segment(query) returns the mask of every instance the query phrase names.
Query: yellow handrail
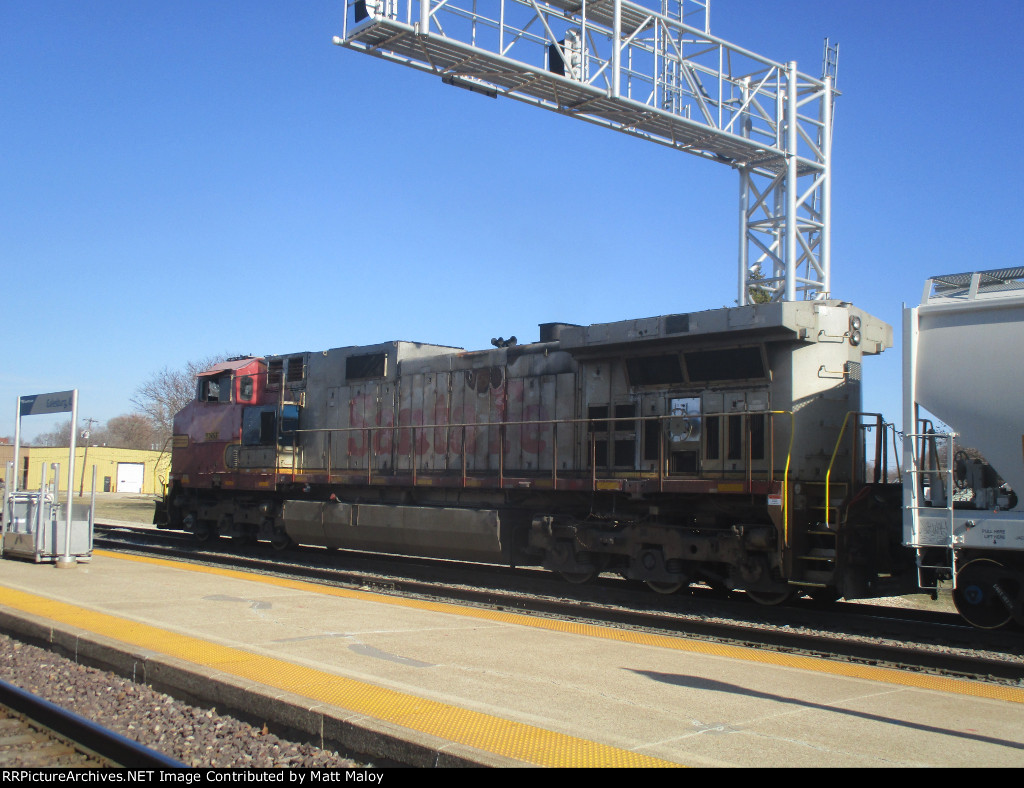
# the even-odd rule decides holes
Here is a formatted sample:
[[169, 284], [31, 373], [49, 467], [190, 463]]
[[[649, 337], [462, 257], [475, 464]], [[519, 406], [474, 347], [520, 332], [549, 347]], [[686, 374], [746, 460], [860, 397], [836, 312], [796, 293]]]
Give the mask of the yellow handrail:
[[884, 425], [881, 414], [865, 412], [857, 412], [849, 411], [846, 415], [834, 448], [826, 474], [825, 509], [825, 523], [826, 529], [830, 524], [829, 520], [830, 506], [830, 478], [834, 463], [843, 439], [846, 427], [851, 415], [858, 418], [864, 416], [874, 416], [880, 425]]
[[[788, 478], [795, 434], [795, 419], [793, 411], [768, 411], [768, 415], [788, 415], [790, 420], [790, 433], [783, 479], [783, 501], [782, 505], [783, 527], [783, 544], [787, 549], [789, 545], [789, 526], [790, 524], [788, 500]], [[774, 429], [772, 433], [774, 436]]]

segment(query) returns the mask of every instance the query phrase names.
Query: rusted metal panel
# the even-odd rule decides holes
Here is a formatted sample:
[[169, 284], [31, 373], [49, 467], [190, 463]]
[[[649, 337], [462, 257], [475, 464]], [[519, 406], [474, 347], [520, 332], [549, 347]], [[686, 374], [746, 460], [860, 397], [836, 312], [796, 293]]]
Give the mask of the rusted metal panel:
[[[466, 382], [472, 393], [467, 398], [472, 408], [472, 417], [470, 421], [480, 424], [487, 424], [490, 419], [490, 403], [489, 374], [485, 376], [471, 371], [467, 373]], [[479, 471], [490, 469], [488, 449], [490, 442], [490, 427], [481, 426], [473, 429], [473, 439], [471, 444], [475, 469]], [[477, 388], [478, 382], [482, 388]]]
[[[466, 429], [467, 468], [476, 471], [484, 471], [497, 468], [498, 428], [489, 426], [495, 421], [497, 410], [494, 404], [494, 391], [504, 392], [503, 371], [499, 368], [485, 367], [480, 369], [459, 370], [453, 374], [453, 391], [459, 389], [462, 396], [461, 423], [479, 425]], [[494, 448], [493, 458], [491, 452], [492, 443]]]
[[493, 366], [487, 371], [490, 378], [490, 385], [487, 391], [489, 402], [487, 422], [492, 425], [488, 430], [487, 463], [487, 469], [494, 470], [501, 468], [501, 460], [500, 451], [503, 431], [498, 425], [502, 422], [507, 421], [507, 378], [505, 366]]
[[577, 398], [576, 375], [572, 372], [555, 375], [556, 385], [554, 418], [564, 423], [559, 425], [555, 437], [558, 468], [558, 473], [573, 471], [580, 468], [579, 460], [573, 451], [577, 441], [577, 433], [583, 428], [579, 422], [568, 424], [566, 422], [580, 417]]
[[[449, 417], [451, 424], [466, 424], [466, 388], [463, 384], [464, 373], [452, 371], [449, 376], [450, 394]], [[472, 439], [472, 435], [464, 435], [466, 430], [459, 428], [453, 428], [450, 432], [448, 442], [449, 461], [452, 468], [461, 472], [462, 464], [462, 456], [465, 438], [467, 447]], [[471, 463], [467, 462], [467, 468], [471, 468]]]
[[373, 397], [367, 384], [361, 383], [341, 388], [347, 400], [339, 427], [346, 428], [332, 435], [331, 442], [336, 459], [332, 466], [341, 469], [358, 469], [365, 468], [365, 458], [369, 450], [365, 432], [361, 430], [357, 431], [351, 428], [365, 428], [372, 425], [375, 420]]
[[528, 425], [524, 427], [522, 439], [525, 465], [529, 471], [549, 470], [551, 465], [551, 445], [553, 433], [552, 425], [544, 423], [554, 418], [553, 410], [547, 406], [555, 400], [546, 398], [553, 398], [556, 392], [556, 381], [552, 375], [540, 375], [530, 379], [524, 402], [524, 415]]
[[395, 468], [401, 470], [412, 470], [414, 466], [410, 453], [412, 446], [412, 416], [413, 387], [411, 378], [401, 377], [399, 383], [396, 419], [395, 442]]
[[[428, 422], [425, 411], [425, 389], [427, 377], [423, 374], [415, 374], [411, 375], [410, 410], [407, 423], [417, 427], [421, 427]], [[426, 460], [430, 448], [428, 435], [423, 429], [408, 430], [407, 445], [411, 457], [410, 462], [414, 463], [415, 467], [420, 470], [426, 470], [428, 466]]]
[[506, 387], [506, 418], [510, 425], [506, 426], [504, 443], [505, 455], [505, 461], [504, 466], [506, 473], [526, 468], [522, 450], [522, 439], [523, 427], [518, 423], [524, 420], [524, 405], [525, 393], [529, 385], [531, 378], [515, 378], [508, 381]]
[[374, 454], [377, 458], [374, 470], [383, 469], [393, 472], [396, 468], [398, 448], [398, 433], [397, 429], [402, 383], [397, 379], [392, 382], [382, 383], [381, 388], [381, 401], [379, 405], [378, 417], [373, 426], [389, 426], [389, 430], [375, 430], [371, 447]]
[[[445, 425], [448, 421], [448, 393], [447, 388], [448, 374], [444, 372], [433, 372], [424, 375], [423, 410], [423, 423], [430, 425]], [[447, 447], [448, 430], [442, 426], [424, 430], [424, 440], [426, 451], [421, 463], [421, 468], [434, 472], [444, 472], [448, 466]]]

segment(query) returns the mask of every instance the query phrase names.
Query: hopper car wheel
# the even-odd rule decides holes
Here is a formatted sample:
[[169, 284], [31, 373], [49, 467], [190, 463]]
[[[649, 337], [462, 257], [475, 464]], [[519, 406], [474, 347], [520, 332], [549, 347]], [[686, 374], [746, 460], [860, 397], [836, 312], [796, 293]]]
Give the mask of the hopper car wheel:
[[748, 598], [760, 605], [765, 606], [777, 606], [782, 604], [789, 600], [793, 595], [793, 589], [786, 589], [781, 591], [771, 591], [765, 592], [749, 590], [745, 592]]
[[979, 629], [998, 629], [1009, 623], [1012, 617], [1013, 601], [1019, 590], [1019, 583], [1003, 565], [993, 560], [984, 558], [970, 561], [957, 572], [956, 588], [953, 592], [953, 599], [957, 610], [968, 623]]
[[684, 585], [683, 581], [671, 582], [646, 581], [647, 587], [658, 594], [669, 595], [674, 594], [680, 590]]

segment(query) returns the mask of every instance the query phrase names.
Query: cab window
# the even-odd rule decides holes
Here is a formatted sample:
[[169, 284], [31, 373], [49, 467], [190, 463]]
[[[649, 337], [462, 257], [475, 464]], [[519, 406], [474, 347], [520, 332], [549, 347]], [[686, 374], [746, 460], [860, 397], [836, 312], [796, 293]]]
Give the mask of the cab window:
[[230, 373], [218, 376], [212, 376], [200, 378], [198, 388], [198, 393], [197, 400], [205, 402], [231, 402], [231, 396], [230, 388], [231, 380], [231, 375]]

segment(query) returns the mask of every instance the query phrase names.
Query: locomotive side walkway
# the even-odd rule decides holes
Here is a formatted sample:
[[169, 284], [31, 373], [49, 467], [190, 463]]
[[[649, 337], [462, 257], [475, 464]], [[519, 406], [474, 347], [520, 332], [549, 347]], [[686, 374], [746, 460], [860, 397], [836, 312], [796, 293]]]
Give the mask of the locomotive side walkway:
[[55, 643], [84, 662], [101, 663], [170, 692], [264, 721], [295, 728], [359, 752], [416, 765], [571, 766], [1024, 766], [1024, 688], [1006, 688], [688, 640], [334, 588], [228, 570], [97, 552], [92, 562], [67, 571], [8, 560], [0, 561], [0, 629]]

